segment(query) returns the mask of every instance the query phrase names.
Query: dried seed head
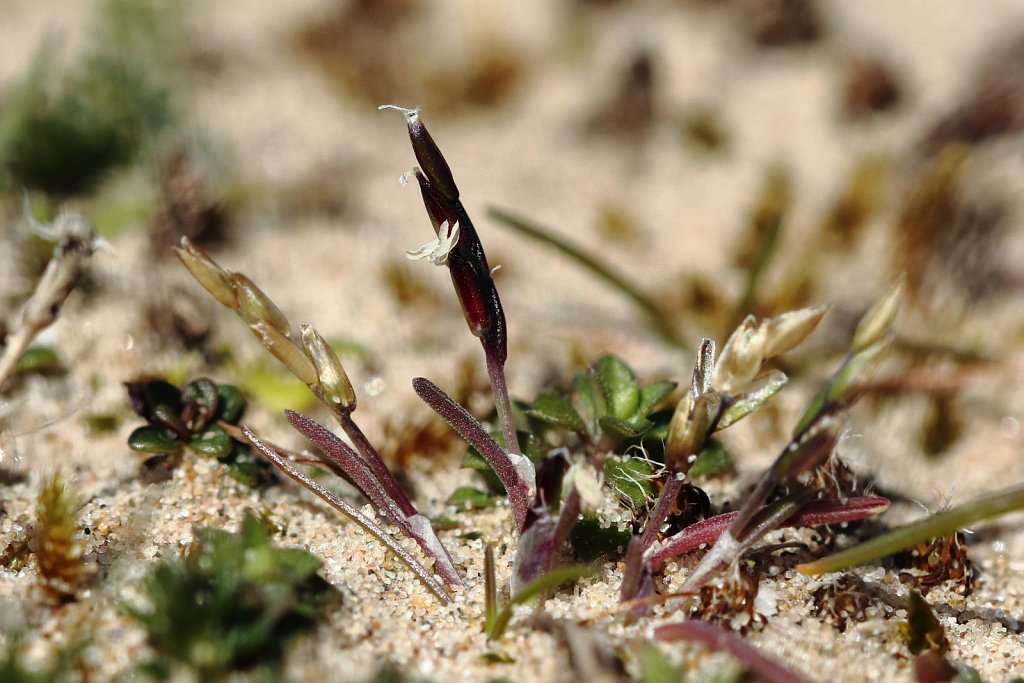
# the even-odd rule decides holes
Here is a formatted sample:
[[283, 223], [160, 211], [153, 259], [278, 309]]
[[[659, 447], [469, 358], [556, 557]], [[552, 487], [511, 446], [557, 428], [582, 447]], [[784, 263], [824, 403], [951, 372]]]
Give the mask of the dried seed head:
[[235, 309], [238, 313], [250, 326], [261, 323], [272, 327], [285, 336], [290, 335], [290, 324], [283, 313], [263, 291], [259, 289], [244, 273], [228, 273], [228, 280], [236, 291], [237, 303]]
[[182, 237], [180, 246], [174, 248], [175, 253], [197, 282], [224, 306], [234, 309], [238, 306], [236, 291], [229, 278], [229, 272], [222, 268], [186, 238]]
[[765, 358], [772, 358], [793, 348], [802, 342], [816, 327], [827, 310], [829, 306], [820, 306], [813, 308], [806, 308], [785, 313], [762, 322], [762, 326], [765, 330], [765, 341], [764, 354]]
[[856, 329], [851, 348], [854, 353], [860, 352], [885, 339], [888, 335], [902, 298], [903, 282], [902, 278], [891, 286], [888, 292], [875, 303], [863, 316]]
[[283, 364], [301, 381], [310, 386], [316, 386], [318, 382], [318, 374], [313, 362], [306, 356], [301, 348], [289, 337], [276, 328], [263, 321], [257, 321], [250, 324], [250, 328], [267, 350]]
[[754, 380], [759, 372], [765, 357], [766, 339], [765, 326], [757, 323], [753, 315], [748, 315], [727, 341], [722, 350], [712, 377], [712, 386], [721, 393], [730, 394], [740, 390]]
[[318, 379], [320, 390], [324, 397], [344, 410], [351, 411], [356, 408], [356, 396], [342, 364], [334, 351], [315, 328], [308, 324], [300, 325], [303, 346], [305, 353], [314, 366]]

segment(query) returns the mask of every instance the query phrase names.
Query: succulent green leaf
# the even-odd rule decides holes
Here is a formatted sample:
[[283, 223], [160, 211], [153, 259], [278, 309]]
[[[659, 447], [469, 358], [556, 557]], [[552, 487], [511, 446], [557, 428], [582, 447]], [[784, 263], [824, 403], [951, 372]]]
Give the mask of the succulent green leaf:
[[217, 458], [223, 458], [229, 456], [234, 446], [234, 442], [224, 429], [215, 425], [195, 435], [188, 441], [188, 447], [196, 453]]
[[133, 450], [148, 453], [164, 454], [176, 452], [181, 448], [181, 444], [173, 436], [169, 436], [166, 431], [161, 428], [146, 425], [135, 429], [128, 437], [128, 445]]
[[614, 526], [603, 526], [598, 518], [592, 514], [584, 514], [570, 532], [568, 539], [570, 545], [577, 558], [585, 562], [595, 561], [602, 558], [621, 557], [627, 548], [631, 535], [630, 529], [621, 530]]
[[653, 480], [654, 473], [652, 465], [648, 461], [637, 458], [627, 457], [613, 457], [606, 460], [603, 467], [604, 477], [610, 487], [631, 507], [635, 509], [643, 509], [658, 496]]
[[218, 419], [222, 420], [231, 424], [236, 424], [245, 409], [246, 403], [244, 396], [241, 390], [236, 386], [228, 384], [220, 384], [218, 388], [219, 404]]
[[544, 422], [562, 427], [576, 433], [586, 433], [586, 425], [568, 397], [563, 394], [554, 392], [548, 392], [539, 396], [527, 410], [527, 414]]
[[573, 398], [575, 407], [578, 413], [585, 421], [588, 431], [596, 435], [597, 421], [600, 416], [607, 414], [607, 404], [592, 372], [587, 372], [576, 375], [573, 381]]
[[635, 415], [640, 405], [640, 392], [635, 374], [630, 367], [621, 360], [613, 356], [603, 356], [593, 366], [598, 383], [606, 402], [607, 408], [607, 415], [623, 420], [627, 420]]
[[181, 392], [181, 401], [186, 404], [194, 404], [196, 410], [187, 424], [190, 431], [194, 432], [204, 429], [217, 414], [219, 405], [219, 394], [217, 385], [210, 379], [203, 377], [194, 380], [188, 383]]

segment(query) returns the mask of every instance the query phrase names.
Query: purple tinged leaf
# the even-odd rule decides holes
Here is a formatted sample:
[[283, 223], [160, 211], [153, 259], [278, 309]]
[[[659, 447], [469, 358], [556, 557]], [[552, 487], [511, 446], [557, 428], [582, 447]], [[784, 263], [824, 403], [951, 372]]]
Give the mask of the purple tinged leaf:
[[[440, 542], [426, 518], [419, 514], [375, 452], [369, 463], [337, 436], [309, 418], [293, 411], [287, 410], [286, 415], [293, 426], [321, 449], [323, 461], [347, 478], [407, 536], [415, 540], [425, 553], [436, 561], [435, 569], [450, 585], [461, 585], [462, 581], [447, 551]], [[375, 462], [385, 473], [386, 479], [382, 481], [372, 466]], [[349, 425], [359, 435], [363, 435], [349, 419]]]
[[[488, 462], [505, 488], [508, 496], [517, 531], [522, 534], [525, 530], [528, 512], [530, 508], [530, 486], [522, 477], [516, 463], [512, 458], [490, 435], [468, 411], [449, 397], [444, 391], [425, 378], [413, 378], [414, 391], [470, 445], [477, 449]], [[525, 460], [525, 456], [516, 456]]]
[[273, 447], [259, 439], [248, 427], [243, 427], [242, 432], [248, 441], [280, 470], [357, 524], [395, 554], [442, 603], [447, 604], [451, 602], [451, 598], [440, 583], [414, 558], [400, 545], [393, 540], [374, 520], [366, 516], [297, 469]]
[[[780, 527], [804, 527], [837, 524], [865, 519], [885, 512], [889, 508], [890, 500], [879, 496], [867, 496], [838, 500], [816, 500], [806, 503], [791, 517], [782, 523]], [[728, 512], [695, 523], [649, 549], [645, 559], [652, 564], [663, 563], [685, 553], [716, 541], [737, 517], [739, 512]]]

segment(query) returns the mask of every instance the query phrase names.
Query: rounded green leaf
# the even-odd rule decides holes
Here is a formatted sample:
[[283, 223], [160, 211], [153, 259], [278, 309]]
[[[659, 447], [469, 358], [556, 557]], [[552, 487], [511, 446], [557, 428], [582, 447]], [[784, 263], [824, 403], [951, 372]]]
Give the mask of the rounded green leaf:
[[229, 435], [220, 427], [215, 425], [208, 428], [201, 433], [193, 436], [188, 442], [188, 448], [199, 454], [219, 458], [227, 457], [234, 447], [234, 443]]
[[220, 384], [218, 388], [219, 406], [218, 419], [233, 424], [237, 423], [243, 412], [246, 406], [246, 400], [241, 390], [236, 386], [228, 384]]
[[181, 398], [187, 413], [187, 425], [190, 431], [194, 432], [203, 429], [214, 419], [219, 407], [219, 394], [217, 385], [210, 379], [203, 377], [189, 382], [182, 391]]
[[128, 437], [128, 444], [131, 449], [140, 452], [162, 454], [173, 453], [180, 449], [181, 445], [174, 437], [168, 435], [165, 430], [147, 425], [134, 430]]

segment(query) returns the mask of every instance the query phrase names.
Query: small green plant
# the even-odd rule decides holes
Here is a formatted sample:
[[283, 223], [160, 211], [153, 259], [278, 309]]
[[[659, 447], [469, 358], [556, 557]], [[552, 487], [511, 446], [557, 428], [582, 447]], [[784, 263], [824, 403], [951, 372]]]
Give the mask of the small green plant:
[[317, 574], [322, 561], [299, 548], [278, 548], [271, 543], [269, 532], [256, 516], [247, 515], [236, 533], [210, 528], [199, 529], [192, 545], [181, 559], [169, 557], [154, 569], [145, 580], [144, 590], [148, 606], [127, 608], [130, 615], [144, 627], [156, 657], [145, 666], [145, 671], [160, 679], [166, 679], [179, 667], [186, 668], [200, 681], [219, 680], [233, 671], [254, 671], [277, 672], [289, 642], [314, 628], [326, 607], [340, 599], [336, 590]]
[[128, 446], [138, 452], [160, 455], [179, 455], [184, 448], [200, 456], [215, 458], [226, 466], [231, 477], [250, 486], [266, 485], [272, 481], [271, 471], [267, 469], [261, 460], [252, 456], [248, 443], [233, 438], [232, 434], [245, 409], [245, 399], [237, 387], [227, 384], [218, 385], [208, 378], [199, 378], [189, 382], [182, 390], [162, 379], [152, 379], [129, 382], [125, 385], [133, 410], [147, 421], [146, 425], [136, 428], [128, 437]]

